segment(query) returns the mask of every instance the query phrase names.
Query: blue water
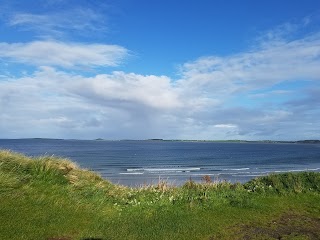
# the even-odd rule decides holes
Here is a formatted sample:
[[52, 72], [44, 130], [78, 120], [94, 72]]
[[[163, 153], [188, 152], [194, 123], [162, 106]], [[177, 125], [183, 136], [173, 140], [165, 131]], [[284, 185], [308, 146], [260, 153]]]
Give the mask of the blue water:
[[82, 167], [98, 172], [105, 178], [115, 183], [133, 186], [137, 186], [145, 184], [156, 183], [160, 180], [164, 180], [172, 184], [179, 185], [188, 180], [200, 181], [204, 175], [210, 175], [212, 180], [225, 180], [233, 182], [245, 182], [255, 177], [275, 172], [302, 171], [320, 171], [320, 144], [308, 144], [236, 143], [198, 142], [143, 141], [98, 141], [64, 140], [26, 139], [18, 140], [0, 140], [0, 149], [8, 149], [25, 154], [29, 156], [52, 155], [70, 158]]

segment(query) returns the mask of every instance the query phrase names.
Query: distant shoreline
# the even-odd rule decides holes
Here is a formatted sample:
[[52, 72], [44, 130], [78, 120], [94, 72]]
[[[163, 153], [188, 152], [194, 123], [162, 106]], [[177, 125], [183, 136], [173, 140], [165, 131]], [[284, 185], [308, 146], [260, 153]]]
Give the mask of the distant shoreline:
[[162, 139], [158, 138], [150, 139], [122, 139], [116, 140], [99, 138], [95, 139], [73, 139], [51, 138], [12, 138], [8, 139], [2, 138], [4, 139], [0, 139], [1, 140], [49, 140], [62, 141], [66, 140], [66, 141], [70, 140], [75, 141], [153, 141], [158, 142], [156, 141], [167, 142], [202, 142], [223, 143], [268, 143], [275, 144], [273, 143], [300, 144], [320, 144], [320, 140], [315, 139], [301, 140], [294, 141], [286, 140], [288, 141], [280, 140], [207, 140], [185, 139]]

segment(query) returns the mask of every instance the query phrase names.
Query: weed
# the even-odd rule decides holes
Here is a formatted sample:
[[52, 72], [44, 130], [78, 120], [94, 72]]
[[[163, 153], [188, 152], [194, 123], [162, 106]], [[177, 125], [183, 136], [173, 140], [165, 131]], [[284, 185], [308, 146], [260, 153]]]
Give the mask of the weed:
[[210, 176], [208, 175], [204, 175], [202, 178], [202, 180], [206, 183], [211, 183], [212, 181]]

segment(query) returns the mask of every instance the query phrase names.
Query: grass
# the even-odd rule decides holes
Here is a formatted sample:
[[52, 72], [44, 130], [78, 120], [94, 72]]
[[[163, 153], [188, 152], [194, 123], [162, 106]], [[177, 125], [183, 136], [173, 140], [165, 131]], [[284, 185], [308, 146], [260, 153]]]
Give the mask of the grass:
[[156, 185], [145, 186], [138, 188], [131, 188], [110, 183], [94, 173], [80, 168], [69, 160], [46, 156], [33, 159], [10, 151], [0, 151], [0, 239], [49, 239], [53, 240], [90, 239], [320, 239], [320, 173], [309, 172], [277, 174], [255, 179], [245, 184], [233, 184], [226, 182], [211, 182], [210, 178], [204, 177], [204, 183], [197, 183], [189, 181], [180, 187], [169, 186], [166, 182], [160, 182]]

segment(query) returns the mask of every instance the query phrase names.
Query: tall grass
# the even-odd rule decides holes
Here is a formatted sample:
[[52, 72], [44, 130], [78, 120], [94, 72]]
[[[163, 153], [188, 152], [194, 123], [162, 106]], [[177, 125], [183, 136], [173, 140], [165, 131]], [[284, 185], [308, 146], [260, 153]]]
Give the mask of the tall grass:
[[298, 173], [293, 173], [273, 174], [266, 176], [254, 179], [243, 185], [245, 188], [253, 192], [273, 192], [281, 194], [290, 193], [315, 192], [320, 192], [320, 174], [315, 172], [302, 172]]
[[197, 183], [191, 180], [186, 182], [183, 186], [179, 187], [171, 186], [165, 181], [160, 181], [155, 185], [142, 186], [138, 188], [131, 188], [113, 184], [103, 179], [97, 174], [87, 170], [81, 169], [74, 163], [68, 160], [54, 157], [46, 156], [39, 157], [32, 159], [22, 155], [8, 151], [0, 151], [0, 182], [2, 187], [7, 188], [17, 186], [30, 184], [55, 185], [64, 186], [74, 193], [89, 198], [101, 198], [101, 202], [108, 201], [119, 206], [142, 205], [148, 205], [157, 203], [162, 204], [199, 204], [217, 202], [230, 202], [233, 206], [238, 201], [242, 207], [246, 202], [250, 203], [249, 198], [256, 193], [283, 194], [309, 192], [320, 192], [320, 173], [310, 172], [275, 174], [254, 179], [244, 184], [232, 183], [225, 181], [212, 181], [207, 179], [202, 183]]
[[0, 151], [0, 239], [82, 239], [92, 237], [108, 239], [237, 239], [237, 234], [232, 233], [243, 224], [263, 224], [276, 218], [286, 212], [293, 212], [320, 217], [320, 173], [312, 173], [308, 172], [271, 175], [251, 180], [247, 184], [231, 183], [224, 181], [213, 181], [204, 176], [204, 183], [197, 183], [190, 180], [180, 187], [169, 185], [166, 181], [161, 181], [157, 184], [131, 188], [110, 183], [91, 171], [81, 169], [74, 163], [66, 159], [47, 156], [32, 158], [8, 151]]

